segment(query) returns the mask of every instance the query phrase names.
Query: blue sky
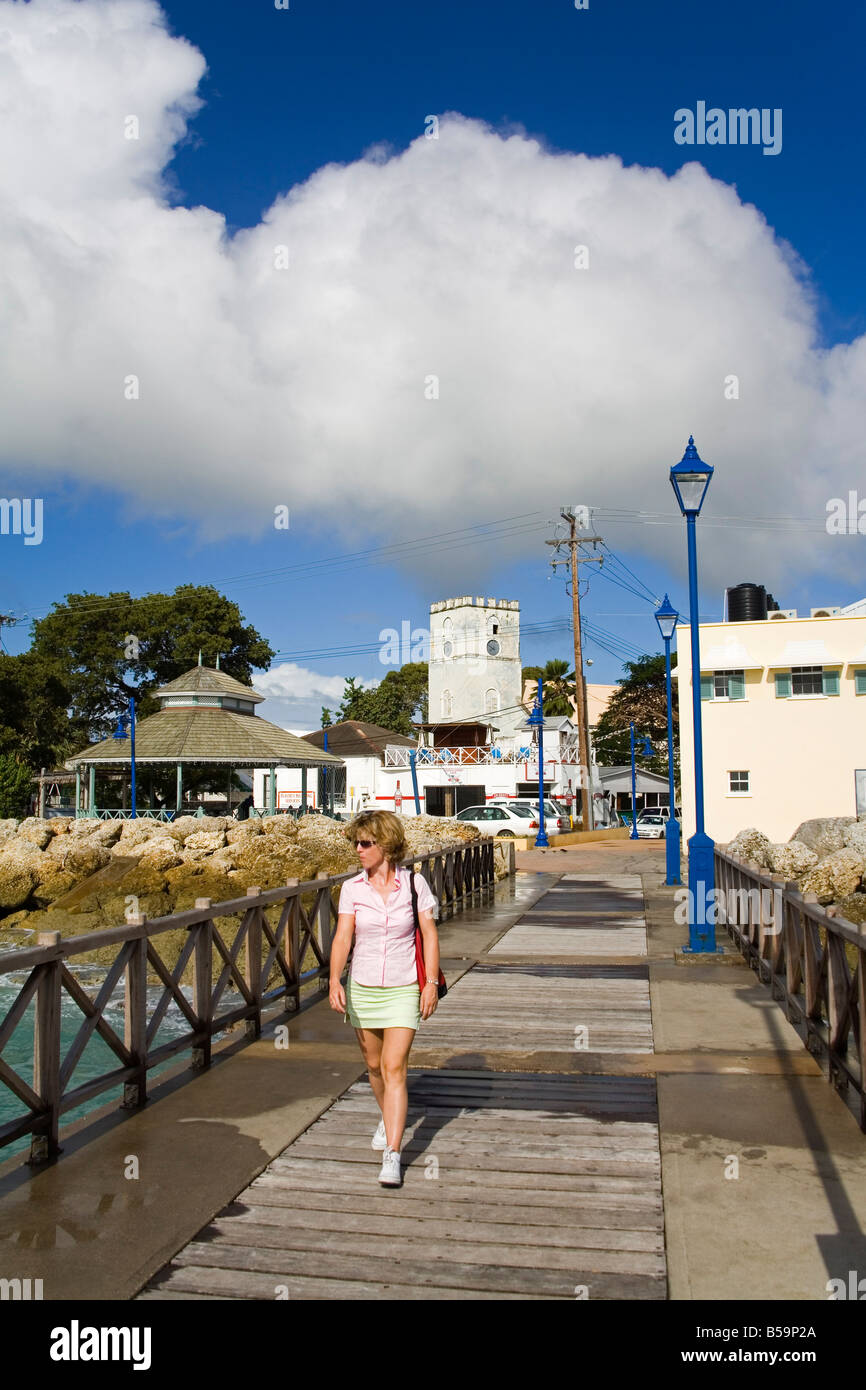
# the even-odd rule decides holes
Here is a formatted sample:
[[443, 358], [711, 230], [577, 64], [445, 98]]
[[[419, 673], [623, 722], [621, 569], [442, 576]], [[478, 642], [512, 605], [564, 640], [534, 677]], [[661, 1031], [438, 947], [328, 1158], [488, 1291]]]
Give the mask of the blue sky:
[[[0, 535], [0, 612], [37, 617], [69, 591], [167, 590], [182, 582], [216, 582], [284, 657], [299, 666], [290, 697], [269, 701], [261, 713], [296, 727], [315, 727], [320, 705], [338, 703], [302, 673], [375, 679], [385, 672], [375, 653], [345, 655], [342, 647], [375, 647], [382, 628], [424, 625], [430, 602], [465, 592], [519, 599], [525, 627], [569, 616], [563, 577], [549, 578], [550, 538], [560, 503], [589, 503], [601, 509], [596, 529], [649, 590], [686, 608], [685, 538], [666, 476], [692, 432], [722, 481], [731, 456], [715, 520], [710, 492], [704, 535], [714, 554], [701, 599], [702, 617], [719, 618], [724, 582], [765, 581], [785, 608], [847, 602], [863, 595], [861, 537], [826, 548], [821, 500], [857, 486], [857, 439], [842, 406], [832, 406], [801, 457], [788, 446], [763, 470], [767, 437], [785, 431], [786, 398], [769, 394], [748, 421], [713, 431], [711, 413], [687, 386], [659, 412], [636, 503], [627, 481], [609, 474], [596, 447], [630, 410], [631, 386], [625, 371], [615, 399], [584, 434], [571, 420], [574, 472], [560, 460], [549, 471], [526, 423], [522, 467], [501, 468], [492, 444], [480, 480], [449, 470], [437, 495], [435, 468], [403, 496], [404, 473], [427, 465], [388, 448], [389, 416], [362, 423], [357, 477], [328, 475], [328, 409], [305, 438], [323, 439], [321, 455], [287, 454], [285, 497], [274, 489], [268, 498], [295, 502], [289, 478], [304, 480], [287, 533], [239, 513], [265, 430], [255, 411], [239, 421], [234, 467], [219, 463], [219, 487], [212, 486], [207, 447], [174, 466], [178, 486], [143, 487], [148, 464], [124, 462], [124, 441], [115, 444], [116, 465], [89, 468], [88, 431], [103, 428], [91, 404], [58, 416], [56, 435], [30, 448], [27, 416], [0, 452], [0, 495], [44, 498], [44, 539], [38, 547]], [[788, 264], [812, 313], [809, 370], [866, 332], [862, 268], [864, 233], [862, 83], [863, 11], [848, 4], [735, 3], [713, 10], [682, 1], [662, 6], [594, 0], [581, 12], [565, 0], [537, 5], [441, 0], [434, 7], [291, 0], [291, 8], [170, 0], [162, 6], [171, 34], [196, 46], [208, 65], [197, 91], [204, 104], [191, 116], [167, 169], [166, 208], [211, 209], [225, 218], [227, 239], [260, 227], [272, 203], [328, 165], [385, 164], [420, 138], [428, 113], [456, 112], [491, 129], [498, 141], [516, 127], [552, 154], [616, 155], [624, 166], [660, 170], [666, 180], [695, 159], [770, 225], [778, 264]], [[586, 643], [595, 680], [616, 681], [622, 655], [659, 648], [649, 603], [602, 577], [592, 577], [583, 608], [597, 635]], [[678, 146], [673, 139], [674, 111], [698, 103], [783, 110], [783, 145], [776, 157], [750, 145]], [[688, 331], [704, 343], [715, 335], [725, 299], [705, 298], [705, 267]], [[334, 557], [463, 530], [399, 563], [377, 554], [338, 563]], [[727, 222], [700, 230], [701, 256], [726, 258], [726, 274], [739, 275]], [[569, 654], [570, 637], [564, 632], [524, 637], [524, 663]], [[767, 359], [785, 356], [787, 336], [771, 317], [780, 293], [769, 300]], [[466, 534], [470, 527], [522, 517], [523, 532]], [[742, 274], [762, 286], [763, 265], [746, 237]], [[28, 640], [26, 621], [3, 632], [7, 651], [23, 651]], [[190, 416], [180, 427], [197, 431], [195, 382], [181, 380]], [[688, 256], [680, 252], [684, 322], [689, 323]], [[638, 214], [625, 228], [638, 250], [648, 231]], [[796, 518], [786, 539], [767, 538], [780, 516]], [[222, 510], [215, 523], [206, 516], [210, 491], [219, 492]], [[14, 381], [18, 360], [7, 336], [6, 376]], [[349, 405], [340, 443], [351, 455], [352, 419]], [[52, 389], [45, 385], [39, 417], [53, 415]], [[826, 468], [810, 503], [799, 489]], [[523, 276], [506, 284], [501, 297], [521, 295]], [[159, 326], [157, 340], [185, 331], [180, 323]], [[635, 403], [632, 438], [642, 440], [641, 406]], [[238, 526], [232, 530], [232, 487], [237, 488]], [[657, 512], [648, 525], [627, 511]], [[298, 316], [300, 351], [309, 321]], [[155, 435], [153, 468], [164, 449]], [[411, 265], [411, 219], [404, 234]], [[372, 464], [379, 438], [384, 463]], [[315, 296], [303, 312], [317, 318]]]

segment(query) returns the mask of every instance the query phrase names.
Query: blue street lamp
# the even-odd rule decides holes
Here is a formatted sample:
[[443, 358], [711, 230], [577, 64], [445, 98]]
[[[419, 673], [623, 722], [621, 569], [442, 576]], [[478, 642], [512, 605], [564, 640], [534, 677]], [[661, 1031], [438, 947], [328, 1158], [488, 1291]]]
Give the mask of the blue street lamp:
[[129, 733], [131, 744], [131, 818], [137, 818], [136, 805], [136, 779], [135, 756], [135, 702], [133, 697], [129, 699], [129, 713], [119, 715], [118, 723], [113, 735], [115, 740], [125, 740], [127, 736], [127, 725], [129, 725]]
[[[630, 732], [631, 770], [632, 792], [631, 804], [632, 816], [632, 828], [629, 839], [639, 839], [637, 832], [636, 781], [635, 746], [635, 728], [633, 720], [629, 726]], [[640, 736], [643, 741], [642, 755], [652, 756], [653, 750], [648, 736]]]
[[721, 953], [721, 948], [716, 946], [714, 921], [708, 921], [708, 907], [714, 903], [714, 842], [704, 831], [704, 814], [700, 683], [699, 610], [696, 549], [696, 522], [714, 470], [699, 457], [692, 435], [681, 461], [670, 469], [670, 478], [681, 512], [686, 517], [688, 553], [695, 780], [696, 831], [688, 843], [689, 896], [688, 903], [689, 943], [684, 949], [687, 953]]
[[671, 660], [670, 643], [680, 615], [671, 605], [666, 593], [663, 602], [654, 615], [665, 646], [668, 746], [669, 794], [669, 814], [665, 829], [666, 851], [666, 882], [668, 886], [680, 884], [680, 826], [675, 814], [674, 762], [673, 747]]
[[529, 725], [537, 731], [539, 766], [539, 828], [534, 847], [549, 847], [549, 841], [545, 831], [544, 804], [543, 771], [544, 764], [543, 755], [543, 703], [542, 678], [538, 677], [538, 693], [528, 720]]

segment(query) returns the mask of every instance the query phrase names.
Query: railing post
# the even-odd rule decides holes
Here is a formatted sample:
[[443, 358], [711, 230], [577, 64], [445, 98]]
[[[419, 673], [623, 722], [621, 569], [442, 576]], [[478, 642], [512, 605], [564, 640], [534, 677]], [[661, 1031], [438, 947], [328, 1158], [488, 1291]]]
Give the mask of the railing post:
[[[191, 928], [196, 932], [194, 960], [193, 1006], [203, 1032], [202, 1044], [192, 1047], [192, 1070], [202, 1070], [208, 1068], [211, 1060], [212, 1029], [212, 992], [213, 922], [209, 919]], [[212, 904], [211, 898], [200, 898], [195, 901], [195, 909], [209, 909]]]
[[[261, 914], [263, 909], [257, 906], [249, 910], [251, 914], [248, 924], [246, 942], [246, 983], [256, 1007], [255, 1018], [245, 1020], [245, 1036], [252, 1041], [258, 1039], [261, 1034], [262, 1012], [262, 931]], [[247, 897], [257, 897], [261, 892], [261, 887], [247, 887]]]
[[286, 923], [284, 950], [292, 981], [287, 990], [296, 1011], [300, 1008], [300, 900], [298, 890], [300, 879], [290, 878], [287, 882], [287, 887], [295, 890], [290, 897], [290, 905]]
[[[141, 1108], [147, 1101], [147, 936], [143, 930], [142, 937], [129, 942], [129, 956], [125, 976], [124, 1043], [132, 1055], [137, 1074], [133, 1079], [124, 1083], [121, 1108], [128, 1109]], [[143, 914], [128, 918], [129, 925], [144, 928], [147, 917]]]
[[[34, 1038], [33, 1088], [48, 1111], [46, 1119], [40, 1123], [40, 1130], [32, 1136], [29, 1163], [33, 1165], [46, 1162], [60, 1152], [59, 1144], [61, 1015], [61, 979], [62, 961], [59, 956], [39, 967], [40, 977], [36, 995]], [[38, 933], [36, 945], [48, 948], [59, 947], [61, 939], [59, 931], [47, 931]]]
[[847, 1089], [847, 1079], [835, 1060], [848, 1052], [848, 1019], [847, 1002], [849, 986], [843, 940], [827, 929], [825, 941], [825, 949], [827, 953], [827, 997], [829, 1078], [838, 1091]]
[[[317, 924], [316, 928], [320, 949], [326, 962], [329, 963], [332, 934], [331, 933], [331, 907], [330, 888], [324, 890], [318, 889], [318, 900], [315, 911]], [[327, 990], [329, 981], [320, 971], [318, 982], [319, 990]], [[323, 870], [316, 873], [316, 880], [326, 879], [330, 876]]]

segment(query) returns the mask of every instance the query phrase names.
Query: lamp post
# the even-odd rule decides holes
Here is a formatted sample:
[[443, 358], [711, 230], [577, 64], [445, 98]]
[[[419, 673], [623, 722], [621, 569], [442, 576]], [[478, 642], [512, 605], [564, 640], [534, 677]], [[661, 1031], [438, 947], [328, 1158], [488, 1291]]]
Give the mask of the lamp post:
[[549, 847], [549, 841], [545, 831], [543, 773], [544, 764], [543, 755], [543, 703], [542, 678], [538, 677], [538, 693], [528, 720], [529, 725], [537, 731], [537, 738], [539, 765], [539, 828], [534, 847]]
[[135, 756], [135, 702], [132, 696], [129, 700], [129, 713], [118, 716], [118, 723], [113, 735], [115, 740], [125, 740], [127, 736], [126, 724], [129, 724], [129, 733], [131, 744], [131, 819], [137, 818], [136, 805], [136, 779]]
[[665, 646], [667, 715], [667, 734], [669, 785], [669, 815], [665, 829], [666, 851], [666, 884], [670, 886], [680, 884], [680, 826], [675, 814], [674, 762], [673, 745], [671, 656], [670, 645], [679, 616], [671, 604], [666, 593], [663, 602], [654, 615]]
[[670, 469], [670, 479], [681, 511], [687, 522], [693, 714], [696, 831], [688, 843], [688, 909], [689, 941], [684, 950], [688, 953], [721, 953], [721, 948], [716, 946], [714, 920], [708, 921], [708, 907], [714, 903], [714, 842], [704, 831], [704, 815], [700, 683], [699, 620], [696, 547], [696, 524], [714, 469], [701, 459], [691, 435], [682, 460]]
[[[629, 726], [630, 732], [631, 770], [632, 792], [631, 802], [632, 820], [632, 828], [629, 838], [635, 840], [639, 838], [636, 827], [637, 814], [636, 801], [635, 725], [632, 720]], [[648, 736], [640, 736], [643, 740], [642, 753], [646, 756], [651, 756], [653, 751]]]

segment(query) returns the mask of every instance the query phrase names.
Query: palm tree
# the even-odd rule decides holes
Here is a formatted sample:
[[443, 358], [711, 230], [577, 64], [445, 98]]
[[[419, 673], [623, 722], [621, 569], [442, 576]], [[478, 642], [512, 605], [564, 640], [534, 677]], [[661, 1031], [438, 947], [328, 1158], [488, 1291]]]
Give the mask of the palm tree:
[[528, 667], [523, 670], [524, 679], [529, 678], [537, 680], [540, 675], [543, 684], [544, 706], [545, 716], [555, 717], [560, 716], [575, 717], [573, 700], [576, 694], [573, 671], [569, 671], [569, 663], [560, 659], [547, 660], [544, 667]]

